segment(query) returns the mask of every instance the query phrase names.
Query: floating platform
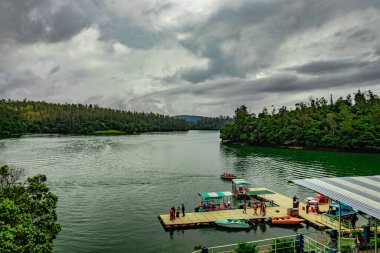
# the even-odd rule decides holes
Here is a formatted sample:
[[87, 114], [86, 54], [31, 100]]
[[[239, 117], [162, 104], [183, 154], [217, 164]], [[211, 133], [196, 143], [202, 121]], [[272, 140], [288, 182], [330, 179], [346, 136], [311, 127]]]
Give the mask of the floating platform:
[[[181, 229], [196, 228], [214, 225], [214, 222], [218, 220], [229, 219], [251, 219], [260, 222], [270, 217], [287, 215], [287, 210], [293, 207], [293, 199], [266, 188], [250, 188], [249, 191], [270, 191], [274, 194], [262, 195], [257, 195], [260, 197], [273, 202], [279, 206], [267, 206], [265, 217], [257, 211], [259, 215], [254, 215], [254, 211], [252, 207], [248, 207], [246, 215], [243, 213], [243, 209], [234, 209], [199, 212], [186, 213], [184, 218], [180, 213], [180, 217], [174, 220], [170, 220], [169, 214], [158, 215], [158, 219], [166, 230]], [[322, 215], [310, 212], [307, 215], [305, 210], [302, 210], [307, 204], [300, 202], [299, 216], [319, 227], [325, 227], [335, 229], [338, 227], [338, 222], [334, 220], [330, 222], [330, 219], [324, 219], [324, 215]], [[320, 212], [324, 212], [328, 210], [328, 204], [324, 205], [319, 205]]]

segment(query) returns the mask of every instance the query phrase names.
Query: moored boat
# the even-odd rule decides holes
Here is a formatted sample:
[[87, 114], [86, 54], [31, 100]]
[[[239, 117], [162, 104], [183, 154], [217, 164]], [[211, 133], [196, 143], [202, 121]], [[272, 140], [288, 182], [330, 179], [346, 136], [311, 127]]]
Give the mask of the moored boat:
[[305, 221], [304, 219], [292, 217], [293, 216], [284, 215], [286, 216], [280, 216], [272, 217], [272, 221], [271, 219], [272, 224], [281, 225], [293, 225], [298, 224]]
[[225, 180], [232, 179], [237, 179], [238, 177], [238, 175], [230, 173], [224, 173], [221, 175], [220, 176], [221, 179], [227, 179]]
[[233, 228], [249, 228], [251, 227], [251, 223], [249, 220], [243, 219], [223, 219], [225, 220], [221, 220], [215, 221], [215, 224], [222, 227]]
[[327, 211], [327, 215], [336, 219], [340, 218], [339, 217], [339, 208], [341, 208], [340, 214], [342, 219], [346, 219], [351, 217], [352, 215], [356, 213], [351, 206], [343, 203], [340, 204], [334, 202], [329, 205], [329, 210]]

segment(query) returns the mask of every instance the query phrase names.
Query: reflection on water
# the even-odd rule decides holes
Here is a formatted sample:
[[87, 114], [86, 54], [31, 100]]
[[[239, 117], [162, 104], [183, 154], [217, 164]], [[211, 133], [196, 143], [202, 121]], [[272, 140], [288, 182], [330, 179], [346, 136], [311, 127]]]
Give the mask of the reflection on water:
[[293, 193], [304, 197], [313, 193], [292, 183], [292, 180], [304, 178], [323, 177], [355, 176], [370, 175], [375, 175], [380, 173], [380, 156], [375, 154], [343, 153], [345, 152], [324, 152], [309, 150], [299, 150], [242, 146], [230, 145], [220, 145], [220, 149], [226, 162], [232, 168], [239, 174], [248, 179], [258, 186], [268, 187], [280, 192], [288, 192], [290, 197]]
[[213, 227], [182, 231], [165, 232], [157, 219], [158, 214], [167, 213], [170, 207], [185, 204], [187, 212], [193, 211], [194, 205], [200, 200], [197, 192], [223, 191], [231, 189], [231, 182], [219, 180], [219, 175], [225, 172], [237, 173], [258, 187], [267, 187], [289, 196], [296, 195], [303, 198], [314, 193], [306, 189], [292, 183], [295, 178], [364, 175], [373, 175], [380, 174], [380, 155], [327, 152], [221, 145], [218, 132], [210, 131], [191, 131], [176, 133], [159, 133], [130, 136], [69, 136], [51, 135], [27, 136], [21, 138], [0, 140], [0, 163], [26, 168], [28, 175], [43, 173], [47, 175], [52, 190], [59, 195], [58, 216], [63, 228], [57, 239], [55, 252], [169, 252], [190, 252], [195, 245], [216, 245], [261, 239], [293, 233], [297, 231], [308, 232], [316, 231], [310, 227], [296, 227], [288, 228], [276, 227], [260, 224], [247, 231], [231, 231]]

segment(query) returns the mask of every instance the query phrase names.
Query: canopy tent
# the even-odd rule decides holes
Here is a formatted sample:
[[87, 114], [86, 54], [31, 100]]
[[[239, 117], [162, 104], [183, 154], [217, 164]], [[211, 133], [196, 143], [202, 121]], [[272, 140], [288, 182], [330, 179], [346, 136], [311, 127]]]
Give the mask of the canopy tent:
[[245, 186], [249, 186], [252, 184], [244, 179], [234, 179], [232, 180], [233, 184], [238, 185]]
[[[224, 191], [226, 192], [216, 192], [198, 193], [199, 196], [202, 197], [202, 201], [195, 207], [195, 211], [197, 212], [202, 211], [209, 211], [227, 209], [231, 208], [231, 205], [233, 193], [229, 191]], [[228, 202], [225, 201], [228, 200]]]
[[247, 196], [246, 192], [248, 191], [248, 187], [252, 184], [244, 179], [233, 179], [232, 182], [232, 191], [236, 199], [242, 199], [242, 198], [246, 199], [247, 197]]
[[198, 195], [205, 199], [219, 198], [232, 196], [233, 195], [232, 192], [228, 191], [224, 192], [214, 192], [202, 193], [198, 193]]
[[[375, 218], [375, 243], [375, 252], [377, 253], [377, 246], [376, 242], [377, 238], [377, 228], [378, 220], [380, 220], [380, 175], [375, 176], [350, 177], [330, 178], [302, 179], [292, 181], [295, 183], [306, 187], [329, 197], [339, 202], [339, 205], [342, 205], [342, 202]], [[339, 247], [340, 252], [340, 228], [339, 231]]]

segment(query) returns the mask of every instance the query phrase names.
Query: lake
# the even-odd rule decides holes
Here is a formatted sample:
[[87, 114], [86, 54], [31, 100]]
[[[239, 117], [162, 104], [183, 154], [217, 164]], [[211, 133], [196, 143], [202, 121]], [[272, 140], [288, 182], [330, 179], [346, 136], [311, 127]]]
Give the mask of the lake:
[[212, 246], [233, 243], [240, 241], [255, 240], [290, 234], [296, 231], [307, 232], [315, 231], [312, 227], [290, 228], [272, 228], [268, 226], [259, 226], [256, 230], [244, 231], [227, 231], [213, 227], [181, 231], [165, 232], [157, 218], [159, 214], [167, 213], [171, 205], [176, 207], [184, 203], [188, 212], [192, 212], [199, 199], [197, 192], [224, 191], [231, 189], [231, 183], [220, 180], [218, 176], [224, 172], [236, 173], [252, 183], [254, 187], [267, 187], [290, 197], [296, 195], [303, 199], [314, 193], [290, 181], [295, 179], [319, 177], [376, 175], [380, 174], [380, 156], [376, 154], [345, 153], [220, 145], [219, 132], [213, 131], [191, 131], [170, 133], [154, 133], [129, 136], [86, 136], [34, 135], [11, 139], [0, 140], [0, 163], [24, 168], [29, 176], [42, 173], [47, 175], [50, 189], [59, 196], [58, 215], [62, 230], [55, 241], [55, 252], [191, 252], [196, 244]]

